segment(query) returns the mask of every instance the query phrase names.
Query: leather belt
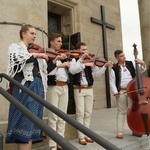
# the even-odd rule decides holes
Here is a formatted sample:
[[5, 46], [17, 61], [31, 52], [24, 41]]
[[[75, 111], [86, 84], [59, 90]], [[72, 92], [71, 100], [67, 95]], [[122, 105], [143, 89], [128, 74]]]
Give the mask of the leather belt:
[[62, 86], [67, 85], [67, 82], [60, 81], [56, 81], [56, 86]]
[[91, 86], [74, 86], [74, 89], [91, 89], [93, 87]]

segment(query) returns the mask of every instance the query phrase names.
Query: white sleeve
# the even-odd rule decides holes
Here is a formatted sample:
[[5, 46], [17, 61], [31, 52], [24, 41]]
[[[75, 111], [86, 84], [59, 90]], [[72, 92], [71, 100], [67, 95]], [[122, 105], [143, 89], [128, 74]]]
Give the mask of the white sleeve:
[[116, 82], [115, 73], [113, 69], [111, 69], [110, 76], [110, 85], [112, 93], [114, 94], [118, 93], [117, 87], [116, 86]]
[[76, 60], [74, 57], [70, 63], [69, 71], [71, 74], [75, 74], [80, 72], [85, 69], [85, 65], [84, 65], [82, 60], [80, 59], [79, 58], [76, 62]]
[[99, 77], [103, 74], [105, 73], [106, 69], [104, 66], [102, 67], [95, 66], [92, 70], [93, 72], [92, 73], [93, 77]]

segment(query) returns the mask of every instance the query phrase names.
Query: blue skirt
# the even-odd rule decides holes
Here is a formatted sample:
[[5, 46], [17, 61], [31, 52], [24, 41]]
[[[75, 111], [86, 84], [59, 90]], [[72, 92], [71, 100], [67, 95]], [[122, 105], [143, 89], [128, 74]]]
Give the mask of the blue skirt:
[[[10, 105], [9, 111], [8, 126], [6, 136], [6, 143], [27, 143], [31, 140], [38, 140], [40, 137], [40, 132], [41, 132], [39, 128], [23, 114], [15, 107], [11, 104]], [[12, 94], [14, 97], [15, 98], [27, 108], [35, 115], [42, 119], [43, 115], [43, 106], [27, 94], [19, 89], [15, 86], [13, 88]], [[31, 90], [32, 91], [36, 94], [43, 98], [44, 98], [44, 91], [43, 87], [42, 80], [40, 77], [36, 77], [35, 76], [34, 81], [27, 81], [24, 86]], [[22, 77], [18, 77], [16, 81], [20, 82], [22, 81]]]

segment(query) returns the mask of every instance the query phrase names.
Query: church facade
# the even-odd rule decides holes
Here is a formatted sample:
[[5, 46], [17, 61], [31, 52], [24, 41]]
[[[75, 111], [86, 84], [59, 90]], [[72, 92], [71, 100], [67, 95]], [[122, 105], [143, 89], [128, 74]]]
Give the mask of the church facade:
[[140, 25], [141, 29], [141, 36], [142, 46], [143, 58], [146, 63], [148, 68], [150, 67], [149, 64], [150, 66], [150, 41], [149, 43], [150, 37], [150, 11], [149, 9], [150, 5], [150, 1], [146, 0], [145, 1], [139, 0], [138, 0], [139, 12]]
[[[0, 50], [0, 73], [5, 73], [7, 66], [7, 52], [9, 44], [19, 42], [19, 31], [23, 23], [27, 24], [31, 24], [37, 28], [37, 34], [36, 43], [42, 46], [44, 41], [45, 44], [48, 48], [48, 40], [47, 35], [52, 32], [58, 32], [62, 33], [66, 36], [71, 37], [72, 44], [76, 44], [76, 42], [81, 41], [86, 43], [89, 51], [99, 57], [103, 57], [107, 60], [116, 61], [113, 54], [116, 49], [122, 49], [122, 35], [121, 28], [120, 7], [119, 0], [66, 0], [25, 0], [1, 0], [0, 11], [1, 9], [0, 18]], [[95, 78], [94, 87], [94, 104], [93, 109], [115, 107], [116, 105], [115, 101], [113, 97], [109, 88], [109, 83], [108, 79], [109, 75], [109, 68], [104, 75], [99, 78]], [[7, 124], [9, 107], [9, 102], [0, 94], [1, 103], [0, 108], [1, 112], [0, 117], [0, 132], [5, 136]], [[11, 147], [4, 144], [4, 149], [7, 150]], [[4, 87], [4, 82], [2, 81], [0, 86]], [[46, 112], [44, 117], [46, 118]], [[13, 147], [10, 149], [13, 150]]]

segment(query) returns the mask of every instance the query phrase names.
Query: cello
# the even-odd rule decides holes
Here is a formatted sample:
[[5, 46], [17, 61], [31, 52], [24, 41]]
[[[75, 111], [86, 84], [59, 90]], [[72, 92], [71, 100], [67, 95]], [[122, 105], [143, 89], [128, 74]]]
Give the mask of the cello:
[[[150, 130], [150, 78], [141, 74], [140, 71], [139, 64], [136, 63], [136, 75], [129, 83], [127, 87], [127, 95], [131, 98], [132, 102], [132, 106], [127, 110], [127, 122], [130, 129], [135, 133], [140, 135], [147, 134], [147, 136], [149, 136]], [[136, 60], [138, 53], [136, 46], [138, 46], [135, 44], [133, 45], [134, 49], [134, 54]]]

